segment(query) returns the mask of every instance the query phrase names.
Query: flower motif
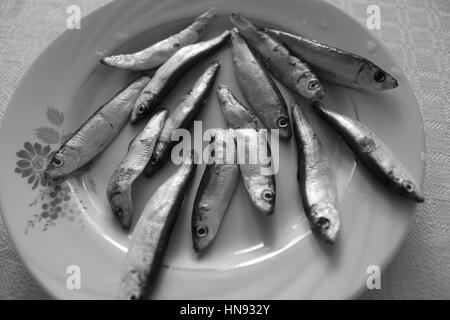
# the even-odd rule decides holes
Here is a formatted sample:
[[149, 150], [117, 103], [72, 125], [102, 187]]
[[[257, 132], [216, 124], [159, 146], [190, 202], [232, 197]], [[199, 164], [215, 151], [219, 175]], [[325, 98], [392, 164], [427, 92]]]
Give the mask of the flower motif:
[[48, 206], [47, 204], [43, 204], [42, 207], [41, 217], [45, 219], [50, 219], [54, 220], [58, 218], [62, 211], [62, 208], [59, 206]]
[[70, 195], [71, 191], [69, 186], [62, 186], [58, 184], [54, 187], [52, 191], [50, 191], [49, 195], [52, 200], [49, 204], [54, 207], [60, 204], [64, 201], [65, 202], [69, 201], [71, 199]]
[[[86, 207], [82, 205], [82, 201], [77, 199], [72, 194], [77, 192], [64, 179], [52, 180], [45, 179], [44, 174], [48, 164], [56, 152], [51, 150], [51, 146], [57, 146], [67, 140], [71, 134], [65, 134], [63, 129], [64, 119], [63, 113], [50, 106], [47, 109], [46, 116], [51, 126], [45, 126], [35, 129], [35, 135], [39, 142], [35, 143], [26, 142], [21, 150], [17, 152], [18, 160], [14, 171], [22, 176], [32, 188], [34, 191], [40, 184], [43, 188], [38, 189], [36, 196], [30, 206], [39, 205], [39, 211], [34, 214], [27, 222], [25, 229], [25, 234], [27, 234], [30, 228], [34, 228], [39, 225], [44, 232], [57, 225], [60, 220], [64, 219], [68, 221], [77, 221], [83, 229], [83, 221], [81, 215]], [[91, 187], [95, 192], [95, 184], [91, 180]]]
[[16, 166], [15, 172], [21, 174], [24, 178], [28, 177], [28, 183], [33, 184], [32, 189], [34, 189], [40, 184], [43, 186], [48, 186], [48, 181], [44, 177], [44, 172], [52, 156], [51, 149], [48, 145], [44, 147], [40, 143], [36, 143], [35, 142], [33, 146], [30, 142], [24, 142], [24, 149], [20, 150], [17, 155], [20, 159], [16, 162], [17, 168]]

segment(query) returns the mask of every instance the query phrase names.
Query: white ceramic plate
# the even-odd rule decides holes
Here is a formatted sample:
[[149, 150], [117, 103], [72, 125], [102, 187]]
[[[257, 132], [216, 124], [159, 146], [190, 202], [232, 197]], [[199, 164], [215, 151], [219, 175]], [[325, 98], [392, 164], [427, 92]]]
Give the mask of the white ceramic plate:
[[[206, 39], [231, 26], [226, 16], [235, 10], [261, 23], [299, 32], [367, 57], [397, 76], [401, 85], [395, 90], [378, 93], [354, 91], [327, 84], [326, 104], [336, 110], [359, 119], [375, 131], [391, 148], [422, 185], [424, 168], [424, 134], [416, 100], [407, 80], [383, 45], [367, 30], [348, 16], [329, 4], [315, 1], [199, 0], [194, 1], [168, 0], [115, 1], [82, 19], [81, 30], [67, 31], [40, 55], [24, 77], [12, 98], [1, 128], [0, 186], [1, 204], [11, 238], [23, 260], [44, 288], [57, 298], [117, 298], [122, 263], [130, 237], [122, 232], [110, 213], [105, 194], [106, 185], [112, 172], [125, 153], [128, 142], [139, 128], [127, 126], [116, 140], [82, 176], [67, 180], [56, 191], [43, 186], [41, 173], [50, 152], [56, 150], [62, 140], [96, 109], [133, 78], [136, 74], [100, 65], [98, 60], [107, 53], [134, 51], [178, 31], [195, 16], [214, 6], [220, 15], [208, 29]], [[203, 170], [200, 166], [172, 236], [154, 298], [196, 299], [231, 298], [355, 298], [366, 285], [367, 269], [370, 265], [386, 266], [405, 237], [414, 216], [414, 204], [390, 193], [355, 163], [353, 156], [337, 137], [312, 112], [307, 113], [329, 152], [338, 182], [342, 220], [342, 227], [338, 241], [333, 247], [324, 245], [312, 234], [302, 209], [296, 178], [296, 153], [293, 139], [288, 143], [280, 142], [280, 171], [277, 177], [277, 196], [276, 213], [271, 217], [264, 217], [254, 210], [242, 185], [238, 187], [216, 242], [205, 256], [198, 258], [193, 254], [190, 231], [190, 220], [193, 198]], [[229, 51], [224, 49], [186, 74], [163, 105], [172, 108], [209, 62], [218, 56], [223, 62], [217, 84], [227, 84], [241, 97], [233, 73]], [[169, 164], [152, 179], [141, 178], [135, 188], [136, 212], [140, 212], [150, 195], [175, 169]], [[203, 129], [225, 125], [216, 97], [213, 92], [199, 117], [203, 122]], [[67, 289], [68, 267], [77, 265], [81, 271], [81, 290]], [[291, 94], [283, 90], [287, 101]]]

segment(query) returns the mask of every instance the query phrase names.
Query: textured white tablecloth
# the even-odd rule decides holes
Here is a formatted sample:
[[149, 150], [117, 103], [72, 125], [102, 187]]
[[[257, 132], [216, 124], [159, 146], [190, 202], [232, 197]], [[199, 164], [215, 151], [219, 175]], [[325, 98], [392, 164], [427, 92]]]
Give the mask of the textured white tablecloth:
[[[426, 203], [419, 207], [415, 223], [404, 244], [391, 264], [382, 276], [382, 289], [365, 293], [362, 298], [373, 299], [401, 299], [450, 298], [450, 104], [450, 60], [449, 56], [450, 38], [450, 1], [446, 0], [329, 0], [365, 25], [367, 5], [378, 4], [381, 9], [381, 30], [374, 31], [400, 63], [413, 87], [420, 105], [425, 127], [427, 149], [425, 189]], [[31, 63], [66, 27], [66, 8], [73, 4], [80, 5], [83, 16], [111, 0], [0, 0], [0, 122], [4, 114], [9, 100], [19, 81]], [[37, 285], [18, 258], [11, 244], [0, 215], [0, 299], [37, 299], [48, 298], [47, 294]]]

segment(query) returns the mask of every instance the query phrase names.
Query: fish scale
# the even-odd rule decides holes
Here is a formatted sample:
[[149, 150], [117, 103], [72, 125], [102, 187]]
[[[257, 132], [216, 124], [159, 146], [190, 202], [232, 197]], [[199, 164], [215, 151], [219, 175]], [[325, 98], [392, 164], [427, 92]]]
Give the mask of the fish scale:
[[[233, 133], [229, 130], [215, 129], [212, 135], [213, 140], [210, 144], [214, 150], [213, 164], [207, 164], [197, 191], [194, 203], [191, 224], [193, 247], [196, 252], [200, 252], [211, 245], [218, 233], [230, 203], [239, 180], [239, 168], [236, 159], [235, 143]], [[229, 164], [226, 161], [226, 157], [232, 158], [233, 162]], [[222, 155], [221, 163], [215, 160]]]
[[146, 205], [140, 217], [132, 234], [130, 243], [124, 263], [122, 276], [119, 293], [120, 299], [144, 299], [151, 293], [152, 287], [159, 272], [160, 268], [175, 222], [180, 211], [185, 194], [193, 178], [196, 166], [194, 162], [195, 155], [193, 151], [184, 158], [182, 163], [177, 172], [167, 179], [156, 191]]
[[178, 50], [182, 47], [195, 43], [203, 34], [207, 26], [216, 16], [214, 8], [197, 17], [193, 23], [183, 30], [140, 51], [130, 54], [124, 54], [105, 57], [100, 61], [104, 64], [113, 67], [137, 71], [147, 70], [155, 68], [161, 65], [166, 61]]
[[204, 105], [216, 78], [220, 67], [220, 61], [214, 61], [204, 72], [195, 83], [191, 91], [186, 95], [169, 116], [166, 121], [163, 128], [150, 161], [145, 169], [145, 173], [148, 177], [152, 175], [167, 162], [173, 147], [177, 142], [170, 140], [175, 129], [188, 129], [195, 117]]
[[233, 12], [230, 17], [231, 21], [237, 28], [242, 36], [246, 41], [250, 48], [256, 53], [260, 60], [265, 66], [282, 84], [306, 98], [312, 100], [321, 100], [324, 94], [324, 90], [319, 80], [311, 71], [308, 65], [296, 57], [291, 55], [289, 51], [277, 40], [257, 28], [248, 20], [241, 15]]
[[134, 139], [130, 142], [127, 153], [124, 158], [120, 163], [110, 179], [107, 189], [107, 197], [111, 208], [121, 225], [126, 230], [130, 228], [133, 214], [132, 187], [134, 182], [144, 170], [151, 157], [153, 150], [162, 129], [167, 112], [166, 110], [160, 110], [151, 118], [141, 132], [138, 133]]
[[293, 129], [297, 147], [298, 161], [298, 171], [297, 176], [304, 210], [312, 228], [316, 232], [328, 243], [334, 243], [336, 239], [340, 226], [340, 222], [338, 206], [337, 188], [334, 177], [331, 171], [331, 164], [325, 152], [324, 148], [317, 135], [309, 124], [300, 106], [296, 103], [292, 103], [292, 107]]
[[[254, 206], [264, 215], [272, 215], [275, 209], [276, 195], [276, 190], [275, 175], [270, 165], [263, 162], [260, 156], [264, 150], [270, 151], [267, 138], [267, 131], [257, 130], [253, 128], [236, 129], [235, 132], [238, 146], [245, 140], [245, 148], [244, 159], [242, 159], [242, 152], [238, 152], [237, 157], [242, 178], [246, 189]], [[256, 163], [250, 163], [250, 154], [257, 155]]]
[[367, 59], [360, 56], [302, 36], [267, 28], [261, 28], [264, 32], [285, 45], [289, 49], [292, 54], [308, 63], [317, 75], [321, 79], [351, 88], [362, 88], [376, 90], [383, 90], [392, 89], [398, 86], [397, 80], [391, 75]]
[[232, 50], [232, 59], [237, 80], [242, 91], [246, 99], [249, 103], [252, 109], [263, 122], [268, 129], [277, 129], [280, 136], [285, 139], [290, 139], [291, 135], [291, 131], [287, 106], [281, 93], [272, 79], [264, 69], [248, 47], [244, 39], [240, 36], [236, 30], [232, 30], [231, 36]]
[[[55, 179], [65, 177], [89, 162], [102, 152], [115, 138], [127, 122], [134, 103], [141, 91], [150, 82], [150, 77], [144, 76], [134, 81], [121, 91], [89, 117], [60, 148], [53, 157], [45, 171], [45, 176], [49, 179]], [[107, 117], [104, 115], [112, 115]]]
[[424, 201], [423, 193], [414, 178], [398, 160], [386, 144], [380, 139], [367, 127], [357, 121], [328, 109], [322, 104], [316, 104], [314, 109], [323, 119], [327, 121], [330, 125], [342, 138], [358, 158], [373, 175], [377, 179], [400, 195], [420, 203]]
[[[250, 156], [250, 150], [253, 150], [259, 157], [262, 147], [265, 150], [270, 150], [267, 139], [267, 131], [259, 131], [265, 127], [254, 113], [245, 107], [236, 99], [231, 91], [227, 86], [221, 85], [217, 91], [218, 99], [228, 127], [235, 130], [235, 137], [241, 141], [247, 141], [244, 144], [245, 151], [237, 149], [237, 159], [245, 187], [254, 206], [264, 215], [270, 215], [274, 212], [276, 197], [276, 191], [275, 176], [272, 169], [268, 164], [264, 164], [259, 161], [262, 159], [257, 159], [257, 163], [249, 163], [246, 155]], [[238, 148], [243, 146], [240, 142]], [[266, 171], [263, 176], [262, 170]]]
[[189, 45], [180, 49], [163, 64], [155, 73], [152, 79], [142, 91], [135, 103], [132, 111], [130, 121], [135, 124], [149, 115], [160, 103], [175, 85], [185, 72], [201, 59], [208, 56], [220, 48], [229, 38], [230, 32], [227, 30], [218, 36], [209, 40]]

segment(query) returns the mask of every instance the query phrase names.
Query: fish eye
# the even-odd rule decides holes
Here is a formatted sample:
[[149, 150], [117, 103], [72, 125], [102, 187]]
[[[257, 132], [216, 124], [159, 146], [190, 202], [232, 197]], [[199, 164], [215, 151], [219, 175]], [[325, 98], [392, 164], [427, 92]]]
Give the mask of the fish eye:
[[374, 73], [373, 78], [376, 82], [380, 83], [384, 82], [386, 78], [386, 74], [383, 71], [379, 70]]
[[138, 300], [137, 296], [135, 294], [131, 294], [133, 295], [130, 295], [129, 300]]
[[52, 159], [51, 164], [54, 165], [56, 167], [60, 167], [64, 165], [64, 161], [63, 158], [59, 157], [60, 156], [56, 156]]
[[137, 108], [137, 112], [141, 114], [144, 113], [146, 108], [144, 104], [140, 104]]
[[404, 181], [403, 184], [404, 187], [407, 192], [413, 192], [414, 190], [414, 185], [409, 181]]
[[262, 194], [264, 200], [268, 201], [272, 201], [274, 199], [274, 195], [272, 191], [270, 190], [264, 190]]
[[319, 81], [315, 80], [311, 81], [310, 81], [308, 85], [308, 89], [310, 90], [314, 90], [318, 89], [319, 85], [320, 85]]
[[287, 127], [289, 123], [286, 117], [280, 117], [279, 119], [278, 117], [277, 123], [278, 127], [282, 128], [286, 128]]
[[114, 213], [119, 217], [122, 217], [123, 213], [123, 209], [121, 207], [117, 207], [114, 209]]
[[197, 237], [201, 238], [205, 237], [208, 233], [208, 228], [205, 226], [198, 226], [195, 231]]
[[330, 223], [329, 219], [328, 219], [324, 217], [320, 217], [317, 222], [317, 224], [321, 229], [325, 229], [326, 230], [330, 227]]
[[150, 160], [150, 161], [152, 165], [156, 165], [158, 161], [156, 156], [152, 156]]

